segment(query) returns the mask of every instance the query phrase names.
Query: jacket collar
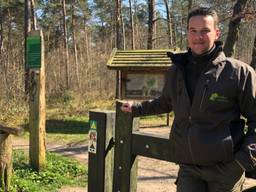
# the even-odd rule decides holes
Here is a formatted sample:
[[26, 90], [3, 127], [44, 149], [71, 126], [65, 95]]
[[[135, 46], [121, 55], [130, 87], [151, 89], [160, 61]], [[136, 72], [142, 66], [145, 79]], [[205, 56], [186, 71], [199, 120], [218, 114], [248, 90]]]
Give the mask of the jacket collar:
[[[180, 67], [184, 68], [182, 67], [189, 61], [189, 57], [190, 51], [188, 48], [188, 51], [184, 52], [178, 53], [169, 52], [167, 53], [168, 55], [171, 59], [173, 64], [180, 68]], [[211, 63], [212, 64], [215, 66], [226, 60], [226, 57], [223, 51], [223, 43], [220, 41], [216, 41], [215, 44], [217, 51], [216, 49], [216, 53], [213, 57], [213, 59]]]
[[[217, 82], [218, 79], [220, 74], [224, 67], [223, 62], [226, 61], [226, 57], [223, 51], [223, 43], [220, 41], [216, 41], [215, 44], [217, 50], [215, 55], [213, 55], [212, 60], [207, 64], [208, 68], [207, 66], [208, 69], [204, 74], [208, 76], [209, 75], [214, 77]], [[175, 53], [169, 52], [168, 55], [171, 59], [173, 64], [179, 68], [183, 71], [184, 69], [184, 65], [189, 62], [189, 49], [188, 51], [180, 53]], [[210, 67], [211, 66], [213, 67]]]

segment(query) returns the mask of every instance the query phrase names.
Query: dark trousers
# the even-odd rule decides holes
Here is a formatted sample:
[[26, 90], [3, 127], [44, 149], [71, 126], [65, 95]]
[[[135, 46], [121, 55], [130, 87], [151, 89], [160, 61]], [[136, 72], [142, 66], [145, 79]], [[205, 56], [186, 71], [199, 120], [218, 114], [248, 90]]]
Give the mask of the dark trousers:
[[181, 165], [178, 173], [178, 177], [176, 182], [177, 186], [177, 192], [242, 192], [242, 186], [244, 182], [245, 178], [245, 174], [242, 168], [234, 161], [225, 164], [221, 163], [211, 166], [203, 166], [185, 165]]

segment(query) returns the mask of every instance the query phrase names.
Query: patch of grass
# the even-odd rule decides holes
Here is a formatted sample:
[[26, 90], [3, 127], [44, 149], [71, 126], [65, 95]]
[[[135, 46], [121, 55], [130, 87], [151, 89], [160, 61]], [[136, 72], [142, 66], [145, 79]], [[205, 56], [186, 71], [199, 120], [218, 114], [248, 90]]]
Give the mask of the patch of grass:
[[[140, 117], [140, 126], [143, 127], [155, 127], [162, 126], [167, 124], [167, 114], [162, 114], [160, 115], [156, 115]], [[169, 121], [172, 122], [173, 120], [173, 113], [170, 113], [169, 116]]]
[[71, 159], [52, 153], [47, 153], [47, 160], [46, 169], [42, 171], [38, 172], [34, 171], [29, 165], [28, 161], [28, 153], [20, 150], [14, 150], [13, 165], [14, 170], [14, 174], [12, 178], [12, 185], [11, 192], [56, 192], [60, 187], [64, 185], [73, 186], [87, 186], [87, 167], [74, 160], [69, 160]]
[[71, 117], [64, 119], [50, 119], [46, 121], [46, 125], [47, 141], [50, 142], [54, 142], [58, 141], [58, 143], [62, 143], [62, 144], [79, 141], [87, 139], [87, 137], [89, 129], [89, 121], [88, 116], [78, 116], [76, 117]]

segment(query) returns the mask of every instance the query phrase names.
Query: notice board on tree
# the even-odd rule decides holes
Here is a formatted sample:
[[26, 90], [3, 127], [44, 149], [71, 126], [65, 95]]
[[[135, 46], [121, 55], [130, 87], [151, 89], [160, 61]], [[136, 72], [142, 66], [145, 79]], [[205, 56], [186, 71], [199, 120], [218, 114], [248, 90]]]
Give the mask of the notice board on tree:
[[165, 82], [165, 78], [168, 68], [172, 65], [171, 60], [168, 53], [172, 50], [120, 50], [114, 49], [111, 54], [109, 61], [108, 59], [107, 67], [110, 69], [119, 70], [121, 74], [120, 75], [119, 82], [117, 82], [117, 86], [119, 87], [120, 99], [136, 99], [140, 100], [151, 99], [160, 96]]
[[28, 36], [26, 40], [26, 67], [29, 68], [40, 68], [41, 66], [41, 39], [40, 35], [36, 35], [34, 36]]

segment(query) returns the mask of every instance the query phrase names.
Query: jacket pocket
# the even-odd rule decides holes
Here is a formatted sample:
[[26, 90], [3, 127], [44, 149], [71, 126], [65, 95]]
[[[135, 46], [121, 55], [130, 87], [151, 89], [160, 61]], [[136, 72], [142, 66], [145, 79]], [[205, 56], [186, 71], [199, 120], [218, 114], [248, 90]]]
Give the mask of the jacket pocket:
[[185, 127], [179, 126], [175, 123], [174, 123], [171, 130], [170, 136], [170, 140], [172, 147], [171, 149], [174, 153], [175, 159], [177, 163], [191, 163], [191, 157], [189, 156], [188, 145], [186, 138], [186, 134], [184, 128]]

